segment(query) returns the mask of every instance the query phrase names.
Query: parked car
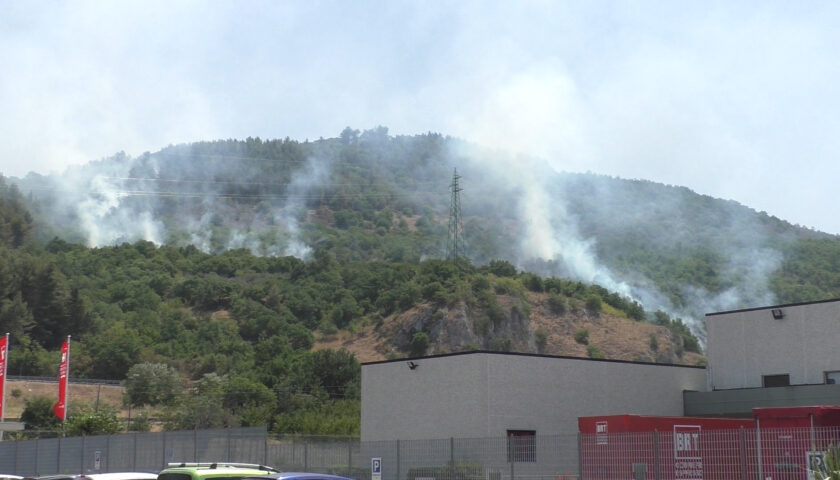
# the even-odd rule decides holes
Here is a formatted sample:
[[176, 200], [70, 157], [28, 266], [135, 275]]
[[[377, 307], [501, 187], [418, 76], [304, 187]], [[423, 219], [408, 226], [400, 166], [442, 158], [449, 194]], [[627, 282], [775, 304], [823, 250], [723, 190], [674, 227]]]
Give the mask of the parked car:
[[63, 475], [65, 474], [38, 476], [40, 477], [25, 477], [24, 480], [157, 480], [157, 474], [149, 472], [112, 472], [110, 473], [78, 474]]
[[242, 480], [356, 480], [351, 478], [335, 475], [319, 473], [299, 472], [278, 472], [256, 477], [249, 477]]
[[157, 473], [145, 472], [113, 472], [109, 473], [83, 474], [75, 477], [75, 480], [87, 479], [90, 480], [156, 480], [158, 475]]
[[255, 477], [261, 479], [271, 473], [276, 473], [277, 470], [263, 465], [219, 462], [213, 463], [170, 463], [167, 468], [161, 471], [157, 476], [157, 480], [237, 480], [248, 477]]

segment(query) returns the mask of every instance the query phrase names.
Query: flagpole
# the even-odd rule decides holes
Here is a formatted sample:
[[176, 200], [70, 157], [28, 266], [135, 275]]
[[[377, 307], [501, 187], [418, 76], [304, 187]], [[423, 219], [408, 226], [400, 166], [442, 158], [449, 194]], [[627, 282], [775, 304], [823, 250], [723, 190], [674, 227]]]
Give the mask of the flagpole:
[[62, 431], [64, 428], [64, 424], [66, 420], [67, 416], [67, 412], [69, 405], [69, 390], [70, 367], [70, 341], [71, 337], [69, 334], [67, 337], [67, 360], [66, 383], [65, 400], [64, 417], [62, 420]]
[[58, 384], [58, 400], [53, 408], [55, 416], [61, 419], [61, 424], [62, 436], [64, 436], [64, 432], [67, 415], [67, 409], [68, 405], [67, 398], [69, 394], [70, 352], [70, 343], [71, 337], [69, 334], [66, 340], [62, 343], [61, 350], [61, 362], [59, 367]]
[[[2, 351], [0, 354], [0, 360], [2, 360], [2, 382], [0, 385], [0, 391], [3, 391], [0, 395], [0, 423], [5, 423], [6, 397], [6, 381], [8, 361], [8, 351], [10, 334], [7, 332], [5, 335], [5, 340], [3, 344]], [[0, 441], [4, 441], [4, 430], [0, 429]]]
[[3, 348], [3, 369], [2, 376], [3, 374], [2, 383], [2, 397], [0, 397], [0, 422], [4, 422], [5, 418], [6, 394], [6, 380], [8, 365], [8, 354], [10, 333], [7, 332], [5, 335], [5, 342]]

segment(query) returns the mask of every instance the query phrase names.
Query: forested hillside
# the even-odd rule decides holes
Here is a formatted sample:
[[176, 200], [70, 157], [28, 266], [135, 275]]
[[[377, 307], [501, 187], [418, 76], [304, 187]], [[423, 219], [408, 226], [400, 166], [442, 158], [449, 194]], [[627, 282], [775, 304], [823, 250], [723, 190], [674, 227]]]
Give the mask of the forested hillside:
[[[363, 132], [347, 129], [337, 138], [312, 141], [246, 139], [177, 145], [133, 158], [122, 153], [51, 177], [32, 174], [23, 179], [0, 179], [0, 326], [13, 335], [9, 374], [54, 375], [57, 346], [66, 335], [74, 335], [73, 375], [124, 380], [132, 368], [170, 368], [185, 380], [215, 385], [222, 422], [249, 424], [269, 423], [276, 430], [344, 434], [358, 427], [359, 364], [347, 351], [311, 350], [316, 339], [342, 332], [348, 337], [371, 328], [388, 340], [386, 355], [394, 357], [464, 349], [544, 348], [548, 332], [532, 330], [526, 320], [538, 309], [551, 322], [570, 322], [570, 314], [648, 322], [667, 328], [671, 337], [650, 336], [646, 354], [633, 358], [649, 361], [680, 361], [684, 352], [699, 352], [704, 312], [840, 296], [840, 238], [794, 226], [732, 202], [701, 196], [685, 188], [586, 174], [561, 173], [534, 159], [508, 157], [436, 134], [394, 137], [383, 127]], [[452, 175], [458, 169], [466, 257], [446, 261]], [[455, 311], [468, 321], [470, 339], [446, 346], [433, 337]], [[195, 421], [171, 399], [171, 424]], [[423, 312], [425, 321], [404, 320], [406, 312]], [[398, 318], [410, 327], [400, 333], [390, 327]], [[325, 411], [347, 421], [323, 421]], [[595, 345], [589, 345], [589, 356], [601, 356]], [[160, 401], [140, 396], [137, 402]]]
[[[2, 247], [0, 326], [11, 333], [13, 344], [8, 373], [22, 375], [53, 375], [57, 362], [56, 348], [66, 335], [73, 334], [73, 376], [127, 380], [128, 386], [157, 370], [157, 379], [133, 392], [132, 402], [169, 405], [168, 422], [174, 428], [228, 424], [269, 424], [274, 430], [316, 433], [352, 433], [358, 430], [359, 364], [344, 350], [312, 350], [314, 336], [386, 325], [386, 319], [421, 305], [437, 310], [459, 305], [469, 312], [470, 328], [477, 332], [480, 343], [452, 348], [511, 350], [511, 336], [523, 336], [539, 346], [547, 340], [538, 332], [510, 327], [510, 310], [521, 319], [529, 315], [527, 292], [547, 292], [558, 315], [567, 309], [584, 308], [641, 321], [647, 316], [639, 304], [595, 285], [519, 272], [507, 261], [495, 261], [478, 268], [466, 260], [452, 261], [432, 259], [415, 262], [373, 261], [339, 261], [329, 248], [317, 248], [306, 261], [293, 257], [256, 256], [243, 248], [210, 255], [194, 247], [156, 246], [147, 240], [96, 249], [54, 238], [44, 246], [28, 241], [17, 247], [7, 242]], [[683, 324], [659, 313], [656, 320], [671, 330], [680, 351], [698, 351], [699, 346]], [[427, 352], [429, 331], [419, 327], [402, 347], [395, 346], [390, 356], [422, 355]], [[180, 390], [167, 396], [149, 393], [171, 373], [180, 379], [169, 386], [191, 380], [203, 395], [186, 397]], [[205, 408], [207, 384], [217, 385], [220, 415], [198, 415], [193, 410]], [[500, 297], [518, 299], [512, 310], [500, 306]], [[19, 200], [19, 195], [10, 189], [6, 196]]]

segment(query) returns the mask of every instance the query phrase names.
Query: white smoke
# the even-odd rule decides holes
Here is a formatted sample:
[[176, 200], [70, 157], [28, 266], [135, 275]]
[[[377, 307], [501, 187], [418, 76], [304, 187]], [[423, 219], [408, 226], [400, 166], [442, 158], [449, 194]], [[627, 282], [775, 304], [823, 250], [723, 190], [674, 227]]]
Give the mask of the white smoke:
[[517, 176], [522, 193], [520, 200], [520, 211], [524, 232], [520, 243], [521, 257], [527, 262], [534, 260], [554, 261], [564, 266], [567, 273], [576, 280], [599, 285], [628, 297], [632, 297], [630, 285], [617, 279], [608, 269], [599, 264], [593, 251], [594, 240], [580, 238], [576, 224], [568, 214], [566, 206], [561, 199], [551, 197], [547, 191], [545, 179], [550, 178], [533, 163], [526, 171], [541, 173]]
[[[78, 219], [77, 228], [81, 230], [89, 247], [97, 247], [141, 240], [147, 240], [159, 245], [163, 243], [165, 229], [162, 223], [154, 217], [151, 208], [153, 200], [143, 197], [135, 197], [123, 187], [118, 179], [128, 176], [129, 162], [103, 162], [92, 168], [69, 170], [63, 178], [54, 180], [60, 204], [72, 210], [72, 214]], [[127, 208], [125, 201], [131, 199], [131, 205]]]

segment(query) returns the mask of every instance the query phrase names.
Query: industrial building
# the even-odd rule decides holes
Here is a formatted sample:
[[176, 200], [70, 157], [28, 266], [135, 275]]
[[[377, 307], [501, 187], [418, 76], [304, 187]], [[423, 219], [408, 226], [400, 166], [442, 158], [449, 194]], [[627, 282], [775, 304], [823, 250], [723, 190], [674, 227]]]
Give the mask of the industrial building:
[[685, 415], [749, 417], [753, 408], [828, 405], [840, 405], [840, 351], [836, 342], [840, 337], [840, 299], [772, 306], [706, 314], [708, 375], [709, 383], [705, 391], [685, 393]]
[[[827, 444], [837, 439], [835, 423], [820, 420], [835, 409], [781, 409], [777, 407], [804, 407], [840, 405], [840, 352], [835, 343], [840, 336], [840, 299], [710, 313], [706, 317], [708, 367], [699, 367], [482, 351], [368, 363], [362, 366], [361, 441], [372, 442], [371, 454], [397, 466], [387, 479], [411, 478], [420, 466], [444, 463], [454, 470], [457, 461], [481, 464], [486, 479], [505, 471], [505, 478], [515, 478], [514, 467], [519, 474], [538, 476], [573, 471], [593, 479], [606, 472], [644, 479], [644, 468], [656, 478], [672, 470], [703, 478], [703, 471], [712, 478], [786, 478], [801, 474]], [[741, 452], [733, 456], [685, 459], [679, 456], [678, 438], [701, 428], [702, 421], [694, 420], [651, 435], [609, 432], [610, 443], [601, 445], [599, 433], [577, 437], [580, 417], [623, 415], [756, 418], [756, 428], [708, 433], [703, 438], [721, 445], [737, 445]], [[611, 464], [590, 464], [587, 453], [600, 460], [606, 444], [627, 454]], [[794, 430], [760, 436], [759, 423], [770, 429], [792, 424]], [[423, 439], [449, 439], [441, 443], [423, 443]], [[444, 452], [439, 456], [428, 456], [429, 449]], [[647, 459], [643, 452], [662, 452]], [[507, 444], [492, 441], [507, 438]]]
[[688, 366], [479, 351], [363, 364], [362, 372], [362, 408], [361, 417], [362, 441], [456, 438], [503, 437], [510, 432], [531, 432], [535, 435], [552, 435], [576, 433], [578, 417], [610, 414], [683, 415], [683, 390], [705, 390], [706, 374], [704, 367]]

